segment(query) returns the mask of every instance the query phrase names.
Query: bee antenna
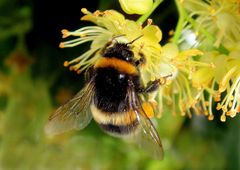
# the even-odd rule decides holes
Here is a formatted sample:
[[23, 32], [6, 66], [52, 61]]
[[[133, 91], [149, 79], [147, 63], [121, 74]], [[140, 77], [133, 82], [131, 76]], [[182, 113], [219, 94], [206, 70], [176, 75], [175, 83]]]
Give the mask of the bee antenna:
[[126, 36], [126, 34], [119, 34], [121, 35], [117, 35], [112, 37], [112, 41], [116, 41], [117, 42], [116, 38]]
[[133, 40], [127, 43], [127, 45], [134, 43], [134, 42], [144, 36], [145, 35], [141, 35], [139, 36]]

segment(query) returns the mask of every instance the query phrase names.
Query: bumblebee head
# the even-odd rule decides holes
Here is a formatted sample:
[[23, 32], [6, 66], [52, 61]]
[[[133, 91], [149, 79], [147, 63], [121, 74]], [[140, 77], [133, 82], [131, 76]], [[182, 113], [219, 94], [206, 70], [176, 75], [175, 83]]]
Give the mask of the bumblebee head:
[[143, 35], [140, 36], [130, 42], [126, 43], [122, 43], [117, 41], [108, 48], [107, 48], [103, 54], [104, 57], [109, 57], [109, 58], [113, 57], [126, 61], [130, 63], [134, 63], [134, 54], [132, 50], [131, 49], [131, 44], [143, 36]]

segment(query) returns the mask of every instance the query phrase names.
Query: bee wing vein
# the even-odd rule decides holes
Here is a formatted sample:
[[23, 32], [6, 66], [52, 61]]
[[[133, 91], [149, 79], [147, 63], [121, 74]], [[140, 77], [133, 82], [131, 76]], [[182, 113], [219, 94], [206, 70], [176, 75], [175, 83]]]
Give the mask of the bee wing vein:
[[49, 117], [49, 120], [46, 125], [45, 128], [46, 133], [50, 135], [54, 135], [58, 134], [74, 129], [82, 129], [88, 125], [91, 120], [92, 117], [89, 106], [90, 106], [94, 92], [94, 83], [90, 82], [81, 90], [75, 95], [73, 99], [72, 99], [62, 106], [57, 109], [53, 114], [53, 115]]

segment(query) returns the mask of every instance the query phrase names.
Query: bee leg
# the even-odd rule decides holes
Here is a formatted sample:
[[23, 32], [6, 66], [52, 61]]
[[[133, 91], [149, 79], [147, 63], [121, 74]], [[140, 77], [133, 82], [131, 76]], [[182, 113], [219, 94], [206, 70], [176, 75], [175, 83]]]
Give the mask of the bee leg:
[[164, 85], [166, 83], [167, 79], [167, 78], [172, 76], [172, 74], [165, 76], [160, 78], [153, 81], [150, 81], [145, 88], [140, 91], [147, 93], [148, 93], [156, 91], [159, 87], [160, 85]]
[[144, 90], [142, 91], [147, 93], [156, 91], [159, 87], [160, 86], [160, 82], [158, 78], [157, 80], [153, 81], [150, 81], [147, 85], [147, 87], [143, 89]]

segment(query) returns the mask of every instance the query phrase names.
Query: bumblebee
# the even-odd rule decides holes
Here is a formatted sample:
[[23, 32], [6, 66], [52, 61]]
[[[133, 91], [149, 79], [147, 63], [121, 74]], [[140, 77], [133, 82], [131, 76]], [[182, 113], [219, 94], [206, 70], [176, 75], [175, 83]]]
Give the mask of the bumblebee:
[[49, 120], [46, 126], [46, 132], [51, 135], [58, 134], [74, 129], [78, 129], [79, 130], [85, 128], [93, 118], [102, 130], [113, 136], [122, 137], [128, 137], [133, 139], [145, 150], [157, 159], [163, 159], [163, 150], [161, 141], [155, 128], [148, 116], [150, 111], [152, 111], [139, 95], [146, 94], [156, 90], [161, 84], [160, 79], [148, 83], [147, 87], [142, 86], [139, 68], [144, 61], [144, 55], [141, 54], [141, 59], [135, 60], [133, 51], [131, 49], [131, 44], [142, 36], [128, 43], [124, 43], [109, 41], [101, 51], [101, 56], [94, 66], [86, 71], [86, 84], [83, 89], [75, 95], [72, 99], [62, 106], [57, 109], [49, 118]]

